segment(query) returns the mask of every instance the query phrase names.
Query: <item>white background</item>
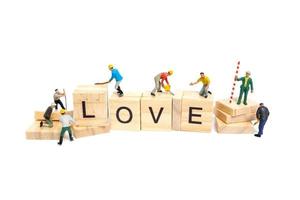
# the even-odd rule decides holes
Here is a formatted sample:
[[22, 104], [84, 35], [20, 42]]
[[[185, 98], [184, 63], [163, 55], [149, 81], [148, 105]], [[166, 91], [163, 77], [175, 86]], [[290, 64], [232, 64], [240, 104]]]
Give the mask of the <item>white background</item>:
[[[300, 178], [298, 113], [299, 109], [298, 76], [300, 39], [299, 22], [300, 15], [297, 1], [243, 1], [239, 0], [219, 1], [192, 1], [142, 0], [76, 1], [54, 0], [50, 1], [32, 0], [23, 1], [1, 0], [0, 5], [1, 129], [0, 142], [0, 199], [138, 199], [275, 199], [300, 199], [299, 182]], [[197, 79], [199, 72], [204, 71], [212, 80], [211, 88], [216, 99], [228, 98], [237, 60], [241, 60], [241, 73], [251, 69], [255, 90], [248, 98], [264, 103], [269, 107], [271, 115], [262, 138], [256, 138], [251, 135], [226, 135], [180, 132], [117, 132], [76, 140], [72, 143], [66, 140], [62, 147], [58, 147], [55, 141], [25, 141], [25, 131], [33, 121], [33, 111], [44, 110], [51, 103], [53, 90], [57, 88], [66, 88], [70, 108], [72, 104], [72, 91], [78, 85], [107, 80], [110, 75], [106, 65], [113, 62], [125, 76], [122, 85], [125, 91], [145, 91], [153, 88], [153, 76], [162, 71], [174, 69], [175, 73], [170, 79], [173, 89], [200, 89], [200, 85], [191, 87], [187, 84]]]

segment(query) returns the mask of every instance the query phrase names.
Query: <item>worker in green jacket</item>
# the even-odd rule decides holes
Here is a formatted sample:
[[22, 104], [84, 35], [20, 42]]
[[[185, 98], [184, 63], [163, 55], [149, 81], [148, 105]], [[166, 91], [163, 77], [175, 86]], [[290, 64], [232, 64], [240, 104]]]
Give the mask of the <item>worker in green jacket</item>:
[[239, 105], [241, 104], [242, 98], [244, 94], [244, 102], [243, 100], [244, 105], [247, 105], [247, 98], [250, 87], [251, 87], [251, 93], [253, 93], [253, 83], [252, 78], [250, 78], [251, 73], [249, 72], [251, 71], [247, 71], [245, 77], [238, 78], [236, 75], [235, 80], [238, 81], [242, 81], [242, 83], [240, 87], [240, 92], [239, 97], [237, 103]]

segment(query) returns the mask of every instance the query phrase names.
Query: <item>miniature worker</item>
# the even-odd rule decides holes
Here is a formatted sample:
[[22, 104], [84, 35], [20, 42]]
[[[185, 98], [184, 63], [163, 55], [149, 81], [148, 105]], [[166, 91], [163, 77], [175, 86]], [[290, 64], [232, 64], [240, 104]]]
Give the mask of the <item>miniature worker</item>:
[[[52, 128], [53, 126], [53, 120], [52, 122], [51, 117], [54, 107], [55, 109], [56, 104], [54, 103], [52, 103], [51, 106], [48, 107], [45, 112], [43, 118], [44, 116], [44, 122], [43, 119], [40, 123], [40, 127], [44, 127], [42, 126]], [[44, 123], [45, 120], [45, 125]]]
[[256, 114], [257, 120], [259, 124], [259, 132], [256, 134], [254, 135], [257, 137], [261, 137], [263, 134], [263, 130], [266, 123], [268, 119], [270, 113], [269, 112], [268, 108], [263, 105], [265, 104], [261, 103], [260, 104], [260, 105], [258, 109], [257, 110]]
[[242, 81], [242, 83], [240, 87], [240, 92], [239, 97], [237, 103], [239, 105], [241, 104], [242, 98], [244, 94], [244, 99], [243, 104], [246, 105], [247, 105], [247, 98], [250, 87], [251, 87], [251, 93], [253, 93], [253, 83], [252, 78], [250, 78], [251, 73], [249, 72], [251, 71], [247, 71], [245, 77], [238, 78], [236, 75], [235, 80], [238, 81]]
[[111, 82], [114, 78], [116, 82], [115, 87], [116, 91], [117, 89], [117, 95], [118, 93], [119, 97], [122, 97], [124, 94], [120, 87], [120, 84], [123, 79], [123, 78], [119, 72], [118, 69], [115, 68], [114, 65], [110, 64], [109, 63], [108, 67], [111, 72], [111, 77], [109, 81], [107, 82]]
[[62, 108], [60, 112], [61, 114], [60, 119], [59, 119], [62, 124], [62, 128], [59, 141], [58, 144], [58, 145], [62, 145], [65, 132], [68, 131], [69, 135], [70, 142], [71, 141], [73, 141], [72, 131], [71, 129], [71, 125], [75, 122], [73, 118], [69, 115], [65, 113], [67, 112], [63, 109]]
[[59, 99], [64, 96], [65, 96], [65, 92], [61, 92], [57, 89], [55, 89], [55, 92], [53, 96], [55, 104], [56, 104], [55, 108], [57, 111], [58, 107], [58, 103], [60, 105], [62, 109], [66, 109], [65, 108], [61, 100]]
[[210, 83], [210, 81], [209, 77], [204, 74], [204, 72], [201, 72], [200, 74], [200, 78], [195, 82], [191, 82], [190, 85], [192, 86], [200, 82], [202, 82], [203, 85], [201, 91], [200, 89], [199, 95], [204, 97], [205, 98], [209, 97], [208, 96], [208, 94], [213, 94], [209, 91], [208, 91]]
[[155, 96], [156, 91], [157, 92], [162, 92], [161, 87], [165, 88], [165, 84], [163, 83], [165, 83], [170, 87], [169, 81], [168, 80], [168, 76], [174, 75], [173, 74], [173, 70], [169, 70], [168, 72], [164, 72], [160, 73], [154, 77], [155, 84], [155, 88], [152, 90], [151, 95], [154, 96]]

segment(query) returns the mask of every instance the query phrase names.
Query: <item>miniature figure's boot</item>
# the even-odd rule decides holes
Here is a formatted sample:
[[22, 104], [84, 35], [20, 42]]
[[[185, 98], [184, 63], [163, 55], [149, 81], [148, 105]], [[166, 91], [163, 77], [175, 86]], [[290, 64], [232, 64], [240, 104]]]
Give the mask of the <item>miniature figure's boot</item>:
[[121, 89], [119, 85], [117, 89], [119, 94], [122, 95], [123, 95], [123, 91]]
[[69, 137], [70, 141], [73, 141], [74, 140], [72, 135], [73, 134], [69, 133]]
[[60, 138], [58, 144], [58, 145], [62, 145], [63, 141], [63, 136], [60, 136]]

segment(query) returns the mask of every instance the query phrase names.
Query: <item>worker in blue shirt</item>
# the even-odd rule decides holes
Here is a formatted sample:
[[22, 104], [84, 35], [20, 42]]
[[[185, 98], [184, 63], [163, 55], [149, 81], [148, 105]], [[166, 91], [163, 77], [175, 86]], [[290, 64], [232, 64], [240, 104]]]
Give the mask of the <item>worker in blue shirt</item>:
[[254, 135], [257, 137], [261, 137], [263, 134], [264, 127], [268, 119], [270, 113], [267, 107], [262, 103], [260, 103], [259, 108], [257, 110], [256, 115], [257, 119], [257, 123], [259, 123], [259, 132], [256, 134]]
[[116, 82], [115, 86], [115, 90], [116, 89], [119, 96], [120, 97], [122, 97], [124, 94], [120, 87], [120, 84], [123, 79], [123, 78], [119, 72], [118, 69], [115, 68], [114, 65], [110, 64], [109, 63], [108, 67], [111, 72], [111, 77], [109, 81], [107, 82], [111, 82], [114, 78]]

